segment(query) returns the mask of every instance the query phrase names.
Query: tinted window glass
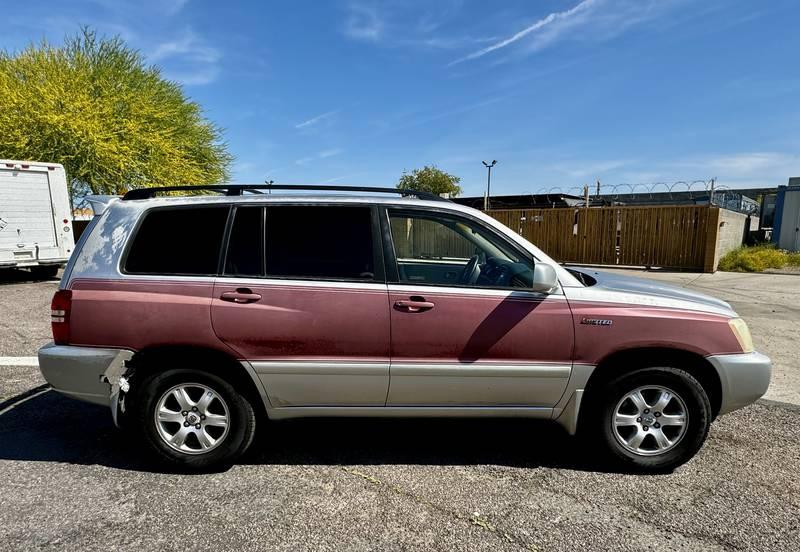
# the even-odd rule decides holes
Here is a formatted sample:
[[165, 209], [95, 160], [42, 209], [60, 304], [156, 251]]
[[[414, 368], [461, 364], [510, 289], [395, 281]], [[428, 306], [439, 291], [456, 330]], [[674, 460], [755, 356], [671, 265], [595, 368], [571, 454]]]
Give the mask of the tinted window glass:
[[127, 257], [125, 270], [130, 273], [156, 274], [199, 275], [216, 275], [220, 249], [229, 209], [225, 206], [158, 209], [146, 214], [135, 236]]
[[238, 207], [235, 212], [234, 221], [231, 231], [226, 260], [225, 274], [235, 276], [263, 276], [263, 241], [264, 231], [262, 225], [263, 207]]
[[266, 270], [268, 276], [374, 280], [374, 263], [371, 224], [371, 210], [367, 207], [311, 206], [296, 207], [292, 206], [268, 207], [266, 222]]
[[464, 219], [433, 213], [396, 211], [390, 210], [390, 226], [397, 264], [398, 275], [400, 282], [431, 285], [507, 288], [526, 288], [532, 285], [532, 260], [522, 256], [512, 247], [477, 223]]

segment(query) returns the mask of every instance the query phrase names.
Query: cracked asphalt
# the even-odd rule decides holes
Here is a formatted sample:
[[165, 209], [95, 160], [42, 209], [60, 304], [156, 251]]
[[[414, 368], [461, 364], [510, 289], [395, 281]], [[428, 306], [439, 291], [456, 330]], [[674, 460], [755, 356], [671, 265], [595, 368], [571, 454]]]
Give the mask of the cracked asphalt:
[[[77, 402], [47, 390], [35, 366], [0, 366], [0, 550], [386, 550], [800, 550], [800, 406], [792, 405], [799, 367], [795, 333], [800, 317], [789, 301], [757, 293], [783, 293], [795, 297], [800, 288], [800, 276], [774, 285], [727, 278], [723, 294], [753, 327], [758, 347], [775, 358], [778, 377], [765, 401], [720, 418], [714, 424], [707, 444], [693, 460], [670, 475], [646, 476], [608, 472], [595, 462], [595, 455], [553, 425], [525, 420], [299, 420], [268, 424], [247, 459], [226, 472], [193, 476], [163, 472], [111, 424], [107, 409]], [[0, 356], [34, 356], [38, 346], [49, 339], [48, 304], [56, 282], [0, 281]], [[716, 280], [704, 277], [690, 285], [713, 286]]]

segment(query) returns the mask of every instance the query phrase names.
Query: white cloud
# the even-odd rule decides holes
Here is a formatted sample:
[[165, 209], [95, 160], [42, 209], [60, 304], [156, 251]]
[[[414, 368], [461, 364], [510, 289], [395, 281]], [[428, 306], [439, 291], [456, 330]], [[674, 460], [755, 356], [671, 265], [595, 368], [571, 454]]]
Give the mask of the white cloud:
[[361, 40], [372, 41], [376, 41], [380, 39], [384, 30], [384, 21], [374, 6], [358, 3], [354, 3], [349, 6], [349, 12], [345, 22], [344, 33], [351, 38]]
[[635, 163], [633, 160], [613, 160], [560, 163], [551, 167], [558, 172], [563, 173], [573, 178], [588, 178], [593, 179], [607, 173]]
[[320, 123], [331, 119], [341, 111], [337, 109], [320, 114], [302, 122], [295, 125], [295, 129], [305, 129], [311, 127]]
[[450, 66], [476, 59], [518, 43], [527, 45], [523, 50], [528, 53], [538, 51], [560, 40], [569, 38], [574, 40], [597, 41], [609, 40], [632, 26], [654, 18], [673, 3], [668, 1], [648, 0], [582, 0], [570, 9], [551, 13], [513, 34], [486, 47], [473, 52], [451, 62]]
[[297, 159], [295, 162], [296, 165], [306, 165], [314, 161], [325, 159], [343, 154], [344, 150], [340, 148], [332, 148], [330, 149], [323, 150], [315, 154]]
[[798, 156], [791, 156], [783, 153], [771, 152], [754, 152], [752, 153], [743, 153], [713, 157], [707, 161], [708, 166], [713, 170], [733, 173], [750, 175], [756, 173], [762, 173], [779, 167], [788, 169], [793, 166], [796, 172], [800, 167]]
[[343, 153], [343, 149], [339, 148], [334, 148], [319, 152], [318, 157], [321, 159], [327, 158], [339, 155]]
[[149, 52], [148, 60], [162, 66], [167, 77], [187, 85], [199, 85], [211, 83], [218, 77], [220, 71], [219, 62], [223, 56], [219, 50], [206, 44], [204, 40], [191, 30], [187, 30], [178, 38], [159, 43]]
[[586, 11], [599, 1], [597, 0], [583, 0], [579, 4], [568, 10], [560, 12], [553, 12], [518, 32], [487, 47], [483, 48], [452, 62], [451, 65], [478, 58], [483, 56], [489, 53], [506, 47], [522, 39], [528, 35], [542, 29], [552, 24], [561, 20], [567, 20]]
[[163, 4], [164, 8], [168, 15], [174, 15], [178, 13], [188, 4], [189, 0], [163, 0]]

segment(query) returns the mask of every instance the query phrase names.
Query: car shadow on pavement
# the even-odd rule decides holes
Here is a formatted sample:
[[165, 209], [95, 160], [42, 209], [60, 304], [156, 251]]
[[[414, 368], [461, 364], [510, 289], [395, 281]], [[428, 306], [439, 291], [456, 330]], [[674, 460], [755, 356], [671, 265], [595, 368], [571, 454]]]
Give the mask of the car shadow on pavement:
[[61, 271], [59, 271], [58, 276], [51, 278], [44, 277], [33, 274], [32, 271], [14, 268], [4, 268], [0, 270], [0, 286], [4, 285], [28, 283], [43, 282], [56, 282], [60, 280], [61, 275]]
[[[583, 448], [577, 439], [571, 438], [557, 425], [544, 421], [504, 419], [304, 419], [262, 423], [255, 443], [240, 464], [255, 465], [358, 465], [390, 464], [447, 465], [491, 464], [515, 467], [550, 467], [586, 471], [606, 471], [593, 454]], [[77, 401], [49, 391], [6, 402], [0, 412], [0, 460], [59, 462], [88, 465], [102, 465], [119, 469], [152, 472], [169, 473], [165, 466], [152, 461], [140, 445], [129, 438], [129, 434], [115, 428], [107, 408]]]

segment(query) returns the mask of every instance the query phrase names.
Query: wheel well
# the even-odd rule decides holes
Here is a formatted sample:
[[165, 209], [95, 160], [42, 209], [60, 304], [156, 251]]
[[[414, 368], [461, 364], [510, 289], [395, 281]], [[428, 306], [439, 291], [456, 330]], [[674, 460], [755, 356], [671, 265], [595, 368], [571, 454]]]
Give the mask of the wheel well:
[[588, 397], [592, 397], [592, 389], [608, 381], [612, 378], [643, 367], [666, 366], [682, 369], [689, 373], [700, 383], [707, 395], [711, 404], [713, 417], [716, 417], [720, 410], [722, 395], [720, 379], [714, 367], [702, 356], [685, 350], [666, 348], [639, 348], [618, 351], [604, 358], [597, 366], [593, 372], [586, 386], [586, 393]]
[[136, 353], [128, 363], [133, 369], [133, 374], [131, 388], [134, 401], [136, 401], [135, 394], [141, 382], [151, 375], [170, 368], [191, 368], [204, 371], [215, 375], [225, 380], [230, 384], [249, 401], [257, 413], [266, 417], [266, 407], [261, 392], [244, 366], [234, 358], [218, 350], [186, 346], [167, 346], [144, 349]]

